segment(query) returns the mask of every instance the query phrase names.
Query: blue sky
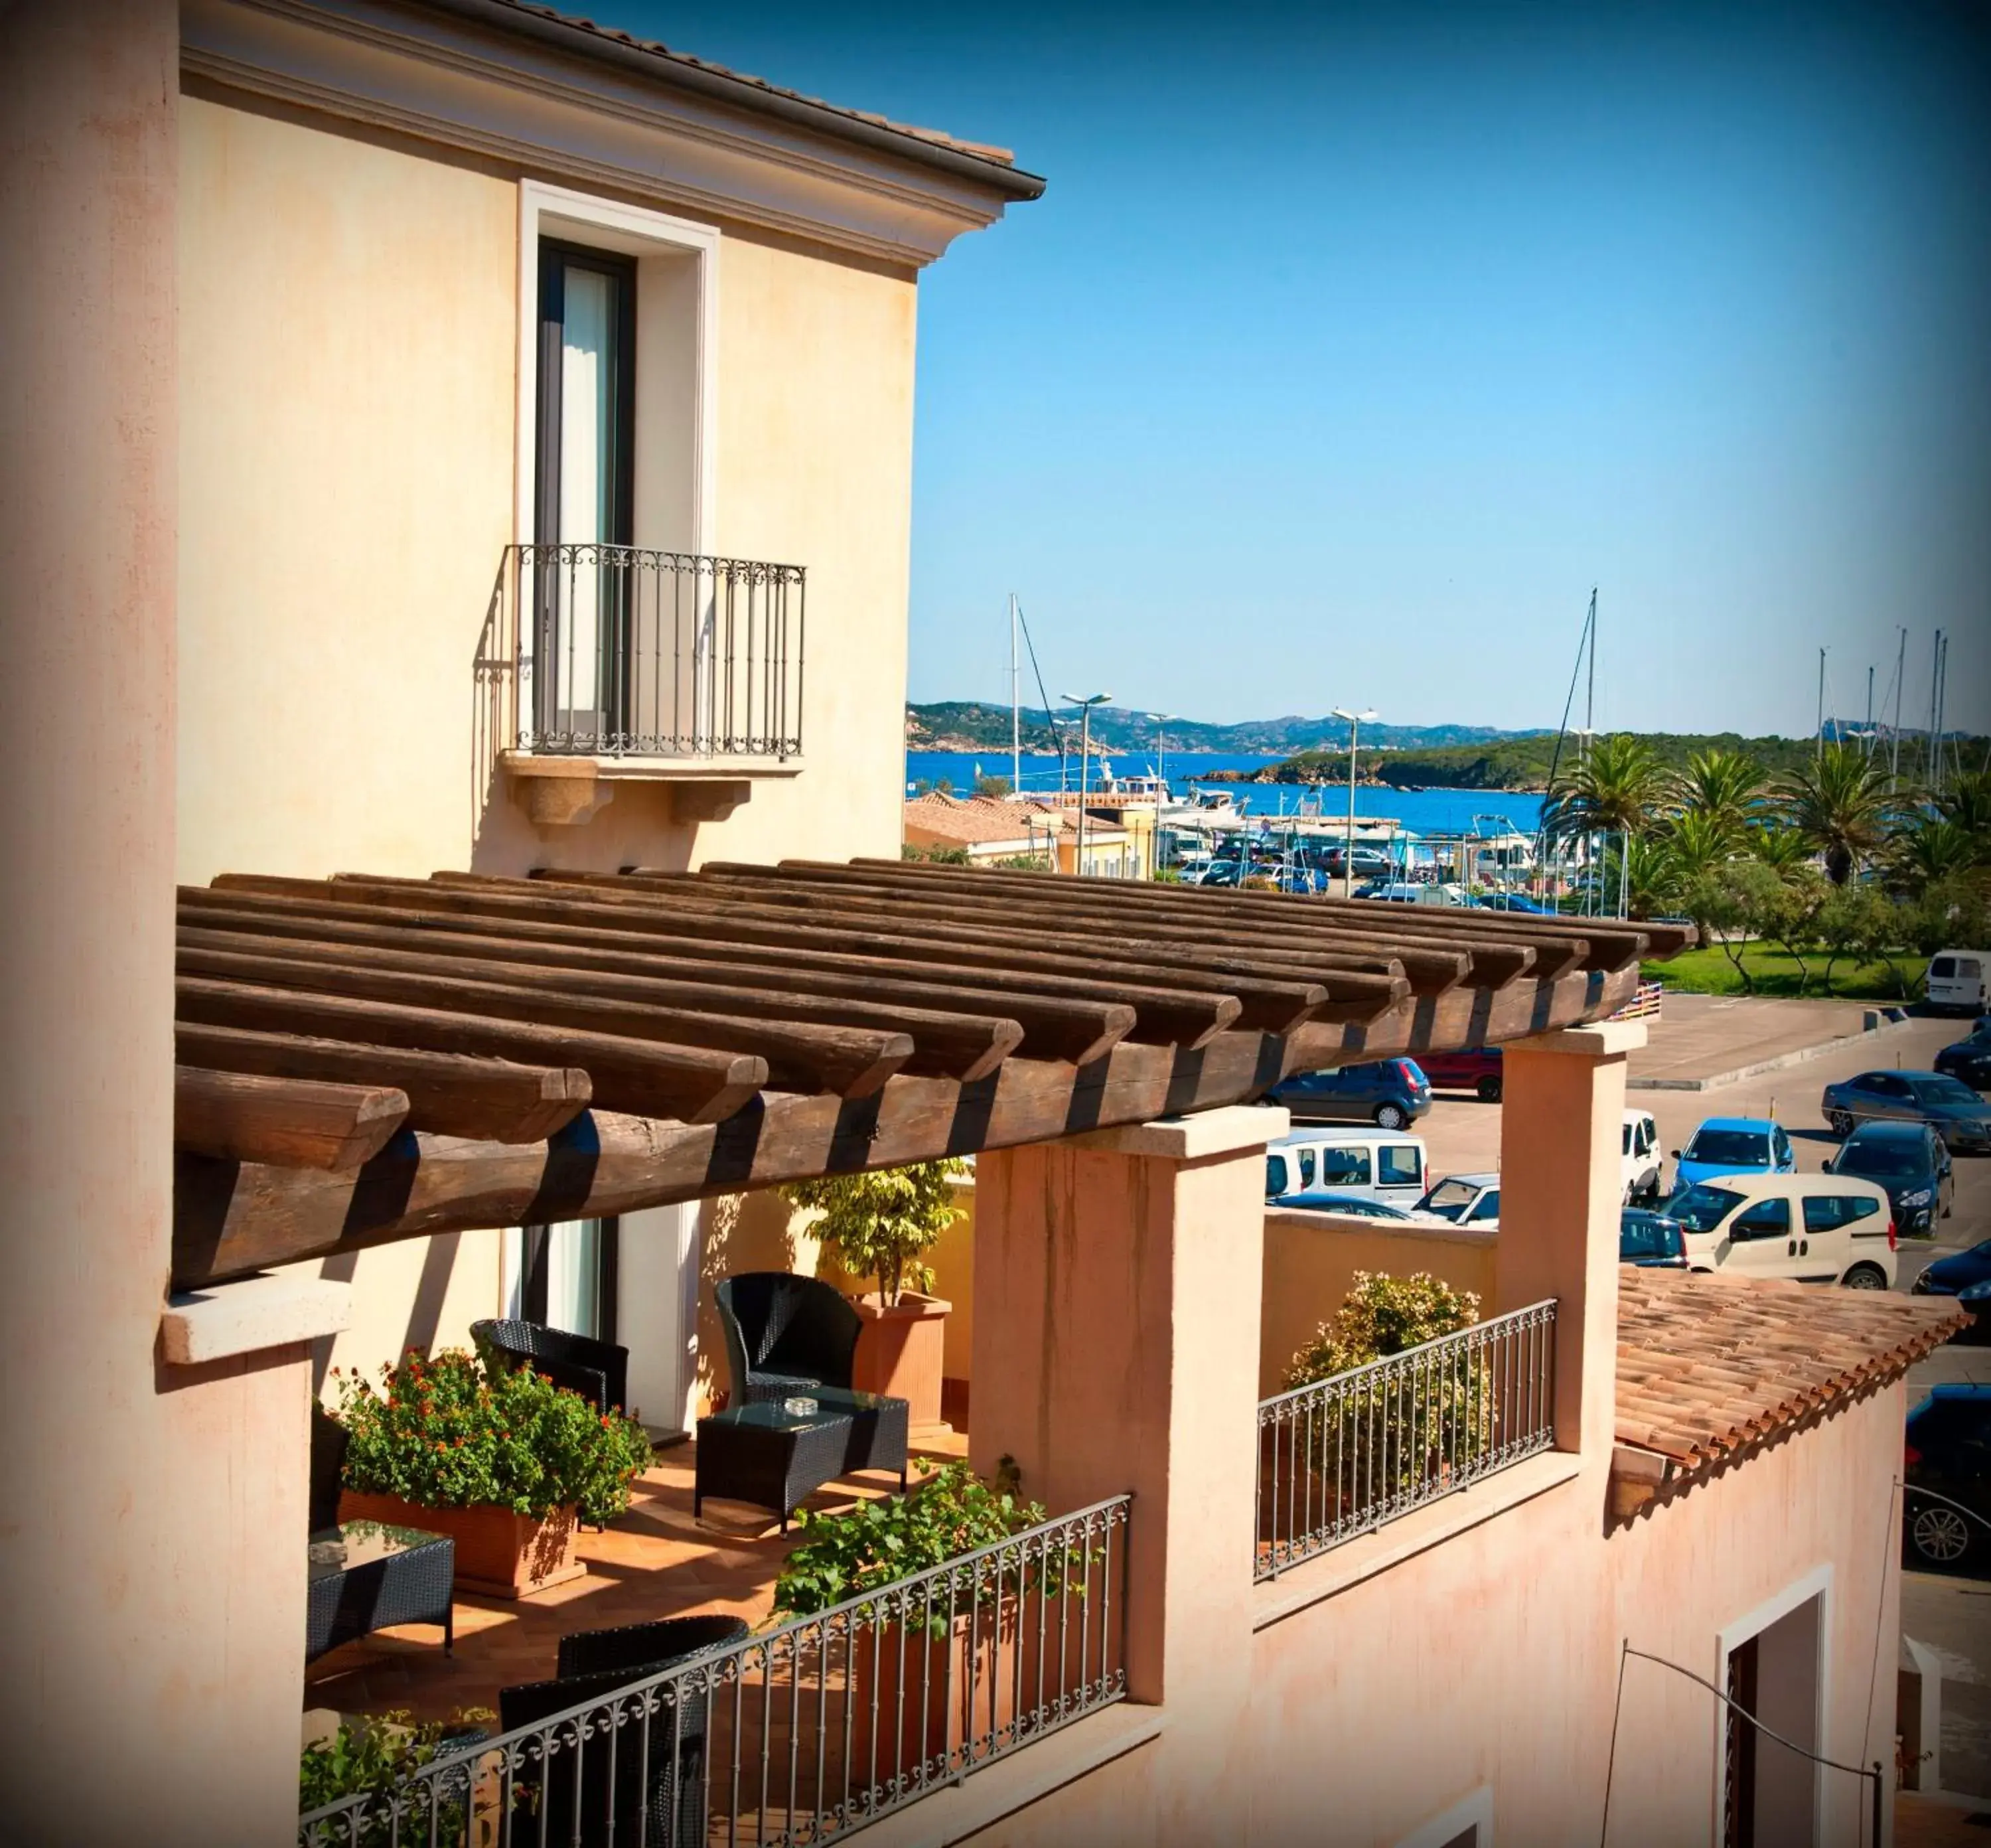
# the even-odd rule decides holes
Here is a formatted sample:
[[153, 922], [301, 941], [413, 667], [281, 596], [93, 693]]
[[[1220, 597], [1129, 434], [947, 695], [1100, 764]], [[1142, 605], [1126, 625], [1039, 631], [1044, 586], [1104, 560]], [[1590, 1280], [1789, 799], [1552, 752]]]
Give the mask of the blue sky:
[[990, 231], [962, 239], [922, 279], [911, 621], [911, 696], [1007, 699], [1006, 594], [1021, 596], [1053, 687], [1212, 720], [1265, 716], [1363, 700], [1396, 723], [1555, 723], [1591, 584], [1599, 586], [1598, 723], [1644, 729], [1809, 732], [1824, 645], [1833, 706], [1854, 715], [1893, 678], [1897, 623], [1909, 627], [1905, 723], [1928, 710], [1932, 630], [1950, 630], [1949, 722], [1991, 730], [1991, 21], [1982, 8], [1396, 6], [1231, 9], [620, 5], [613, 22], [814, 94], [1010, 146], [1050, 188]]

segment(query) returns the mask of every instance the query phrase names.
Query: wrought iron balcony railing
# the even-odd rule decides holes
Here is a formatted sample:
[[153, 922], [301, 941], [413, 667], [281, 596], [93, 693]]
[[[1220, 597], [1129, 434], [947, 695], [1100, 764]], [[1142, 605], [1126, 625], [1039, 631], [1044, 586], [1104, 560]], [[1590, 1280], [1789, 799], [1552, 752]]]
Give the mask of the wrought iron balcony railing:
[[1511, 1312], [1263, 1401], [1258, 1410], [1258, 1530], [1254, 1577], [1262, 1580], [1554, 1446], [1554, 1354], [1557, 1305], [1552, 1299]]
[[1024, 1530], [998, 1543], [665, 1669], [645, 1674], [537, 1723], [467, 1743], [421, 1765], [390, 1791], [362, 1792], [313, 1809], [299, 1818], [298, 1848], [466, 1848], [470, 1843], [586, 1844], [587, 1848], [688, 1848], [715, 1843], [798, 1848], [837, 1839], [1126, 1696], [1125, 1552], [1132, 1497], [1122, 1495]]
[[511, 749], [546, 754], [682, 758], [796, 758], [802, 752], [805, 576], [804, 567], [603, 544], [530, 544], [507, 547], [480, 665], [481, 677], [507, 684], [507, 709], [499, 722]]

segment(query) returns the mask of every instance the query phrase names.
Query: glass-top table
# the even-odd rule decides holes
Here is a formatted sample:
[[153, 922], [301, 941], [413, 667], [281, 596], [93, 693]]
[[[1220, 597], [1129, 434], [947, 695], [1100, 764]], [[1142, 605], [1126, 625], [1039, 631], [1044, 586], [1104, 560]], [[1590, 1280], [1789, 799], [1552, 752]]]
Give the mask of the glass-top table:
[[798, 1388], [780, 1398], [750, 1401], [699, 1421], [694, 1491], [695, 1519], [708, 1494], [778, 1511], [784, 1533], [794, 1509], [824, 1484], [859, 1469], [897, 1469], [902, 1492], [906, 1489], [909, 1403], [903, 1399], [843, 1389], [815, 1386]]
[[340, 1645], [383, 1628], [411, 1622], [439, 1623], [444, 1628], [445, 1653], [453, 1653], [452, 1588], [455, 1542], [448, 1537], [414, 1528], [355, 1520], [311, 1532], [308, 1540], [307, 1662]]

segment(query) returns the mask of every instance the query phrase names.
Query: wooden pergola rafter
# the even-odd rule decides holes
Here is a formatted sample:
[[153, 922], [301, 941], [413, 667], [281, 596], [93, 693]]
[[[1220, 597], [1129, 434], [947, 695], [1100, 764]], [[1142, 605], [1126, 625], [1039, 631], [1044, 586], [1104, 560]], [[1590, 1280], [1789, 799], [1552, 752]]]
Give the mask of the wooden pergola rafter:
[[279, 1264], [428, 1234], [612, 1213], [818, 1175], [1011, 1145], [1247, 1100], [1290, 1074], [1393, 1054], [1486, 1045], [1609, 1015], [1632, 997], [1641, 958], [1669, 956], [1693, 939], [1690, 928], [1120, 883], [893, 862], [709, 866], [696, 874], [550, 870], [526, 879], [441, 873], [426, 880], [345, 874], [326, 881], [234, 875], [180, 892], [175, 1282], [186, 1288]]

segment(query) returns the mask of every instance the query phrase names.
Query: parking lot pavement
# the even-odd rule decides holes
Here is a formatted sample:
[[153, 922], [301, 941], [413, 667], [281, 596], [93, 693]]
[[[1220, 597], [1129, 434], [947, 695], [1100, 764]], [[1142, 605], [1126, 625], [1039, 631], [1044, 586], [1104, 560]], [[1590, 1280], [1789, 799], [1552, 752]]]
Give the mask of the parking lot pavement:
[[1991, 1799], [1991, 1584], [1980, 1580], [1904, 1571], [1901, 1576], [1901, 1620], [1903, 1632], [1933, 1650], [1942, 1671], [1942, 1703], [1941, 1778], [1943, 1789]]
[[[1669, 995], [1660, 1021], [1646, 1047], [1631, 1055], [1628, 1068], [1633, 1077], [1673, 1081], [1699, 1080], [1803, 1051], [1814, 1045], [1861, 1035], [1870, 1005], [1845, 1001], [1768, 999], [1757, 997]], [[1886, 1064], [1892, 1060], [1880, 1051], [1893, 1034], [1877, 1043], [1874, 1055]]]
[[[1628, 1093], [1628, 1107], [1651, 1110], [1660, 1129], [1663, 1148], [1670, 1154], [1709, 1116], [1775, 1116], [1791, 1134], [1802, 1171], [1819, 1172], [1839, 1145], [1826, 1129], [1819, 1105], [1825, 1084], [1873, 1068], [1926, 1069], [1936, 1051], [1965, 1034], [1969, 1023], [1952, 1019], [1914, 1019], [1901, 1029], [1877, 1038], [1861, 1037], [1830, 1048], [1802, 1064], [1705, 1091], [1639, 1091]], [[1442, 1093], [1415, 1128], [1428, 1142], [1433, 1175], [1498, 1169], [1502, 1107]], [[1956, 1159], [1954, 1210], [1932, 1241], [1906, 1242], [1901, 1250], [1897, 1288], [1906, 1292], [1926, 1262], [1991, 1237], [1991, 1158], [1969, 1156]], [[1731, 1010], [1733, 1045], [1710, 1045], [1708, 1011], [1696, 1010], [1683, 1023], [1650, 1023], [1652, 1043], [1663, 1049], [1672, 1031], [1692, 1032], [1702, 1057], [1741, 1067], [1760, 1055], [1751, 1048], [1783, 1041], [1781, 1032], [1764, 1040], [1763, 1012], [1785, 1004], [1763, 1001], [1748, 1011]], [[1991, 1349], [1950, 1347], [1925, 1364], [1978, 1371], [1941, 1371], [1935, 1377], [1991, 1379]]]

